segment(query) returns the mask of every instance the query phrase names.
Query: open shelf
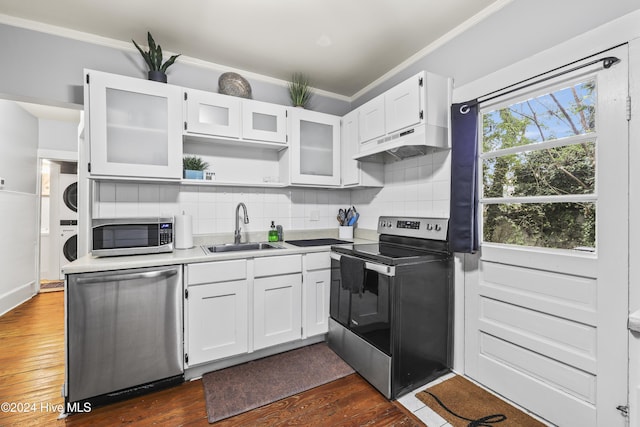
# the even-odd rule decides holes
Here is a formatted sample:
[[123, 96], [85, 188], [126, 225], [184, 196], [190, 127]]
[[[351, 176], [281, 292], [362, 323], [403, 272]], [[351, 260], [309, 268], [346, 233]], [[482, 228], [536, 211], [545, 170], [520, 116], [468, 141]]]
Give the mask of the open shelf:
[[219, 181], [215, 181], [195, 179], [182, 179], [181, 182], [182, 185], [207, 186], [224, 186], [247, 187], [252, 187], [275, 188], [284, 188], [290, 185], [286, 183], [276, 182], [239, 182]]
[[266, 149], [270, 149], [278, 151], [289, 148], [287, 143], [278, 143], [265, 141], [242, 139], [234, 138], [216, 137], [204, 135], [188, 134], [184, 134], [183, 137], [184, 142], [192, 142], [205, 144], [209, 144], [214, 146], [219, 145], [225, 146], [248, 147], [252, 147]]

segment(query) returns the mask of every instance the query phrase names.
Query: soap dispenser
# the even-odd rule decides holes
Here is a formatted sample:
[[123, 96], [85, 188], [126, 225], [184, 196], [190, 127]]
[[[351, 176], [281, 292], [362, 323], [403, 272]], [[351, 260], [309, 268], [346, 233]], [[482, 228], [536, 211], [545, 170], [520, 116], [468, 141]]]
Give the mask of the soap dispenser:
[[278, 240], [278, 233], [274, 221], [271, 221], [271, 224], [270, 229], [268, 233], [268, 241], [271, 242], [277, 242]]

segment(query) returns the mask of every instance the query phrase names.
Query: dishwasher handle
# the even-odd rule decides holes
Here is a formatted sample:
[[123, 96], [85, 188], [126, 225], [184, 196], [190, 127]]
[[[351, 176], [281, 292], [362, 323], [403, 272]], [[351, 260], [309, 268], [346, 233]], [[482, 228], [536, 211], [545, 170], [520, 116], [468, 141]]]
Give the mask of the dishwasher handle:
[[[369, 262], [365, 262], [365, 269], [370, 270], [375, 272], [386, 276], [391, 277], [395, 276], [395, 266], [391, 266], [380, 264], [373, 263]], [[330, 258], [334, 260], [339, 261], [341, 257], [341, 255], [332, 251], [330, 254]]]
[[76, 279], [76, 284], [86, 284], [103, 283], [106, 281], [125, 281], [143, 279], [166, 278], [174, 276], [178, 274], [178, 268], [171, 268], [169, 269], [144, 271], [140, 272], [109, 274], [104, 274], [88, 277], [81, 276]]

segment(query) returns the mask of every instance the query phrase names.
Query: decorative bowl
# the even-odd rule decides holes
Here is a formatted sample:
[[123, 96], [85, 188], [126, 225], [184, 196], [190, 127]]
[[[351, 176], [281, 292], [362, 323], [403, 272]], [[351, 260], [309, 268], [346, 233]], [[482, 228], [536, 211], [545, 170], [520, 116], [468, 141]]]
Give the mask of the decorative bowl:
[[247, 80], [240, 75], [233, 72], [225, 72], [219, 78], [218, 82], [219, 90], [218, 88], [219, 93], [234, 96], [246, 98], [251, 98], [251, 87]]

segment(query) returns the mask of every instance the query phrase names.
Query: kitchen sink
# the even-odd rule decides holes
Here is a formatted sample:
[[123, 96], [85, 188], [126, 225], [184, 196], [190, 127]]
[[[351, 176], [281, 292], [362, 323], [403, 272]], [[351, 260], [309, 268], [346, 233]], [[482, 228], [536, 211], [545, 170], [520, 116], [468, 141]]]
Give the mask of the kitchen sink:
[[283, 248], [266, 242], [248, 242], [246, 243], [241, 243], [237, 244], [233, 243], [214, 245], [203, 245], [202, 247], [206, 254], [235, 251], [265, 250], [268, 249], [279, 249]]

